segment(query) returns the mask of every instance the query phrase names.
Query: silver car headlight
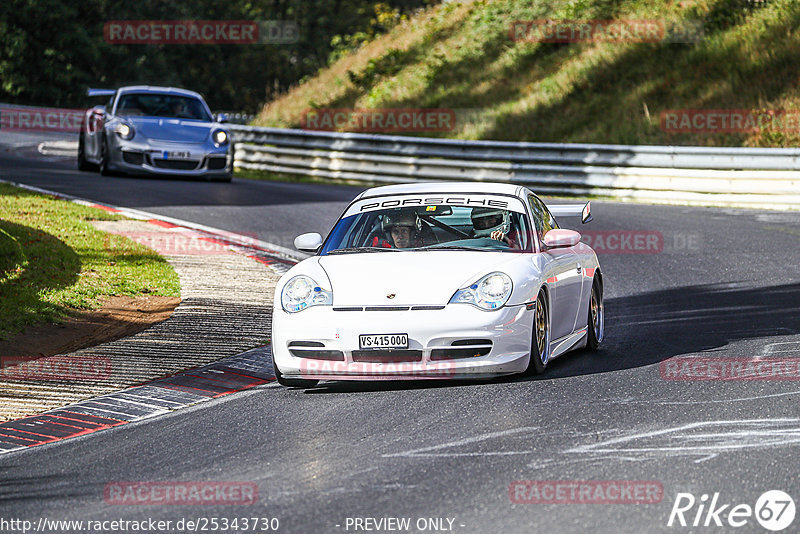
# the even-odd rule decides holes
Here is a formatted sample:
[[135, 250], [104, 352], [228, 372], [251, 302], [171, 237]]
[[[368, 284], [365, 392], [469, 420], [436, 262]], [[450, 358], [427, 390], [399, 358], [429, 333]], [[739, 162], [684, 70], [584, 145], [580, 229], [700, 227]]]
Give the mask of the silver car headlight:
[[281, 295], [281, 301], [283, 309], [289, 313], [293, 313], [301, 311], [311, 306], [322, 305], [332, 305], [332, 292], [323, 289], [310, 277], [303, 275], [299, 275], [294, 277], [283, 287]]
[[476, 282], [465, 288], [460, 289], [454, 294], [449, 303], [454, 304], [471, 304], [483, 310], [494, 310], [500, 308], [506, 304], [512, 294], [513, 284], [511, 278], [503, 272], [494, 272], [486, 275]]
[[212, 139], [216, 146], [221, 146], [227, 144], [229, 141], [229, 137], [226, 131], [220, 129], [216, 129], [212, 134]]
[[117, 135], [121, 138], [125, 140], [130, 140], [135, 136], [135, 131], [133, 127], [126, 123], [121, 122], [116, 125], [114, 130]]

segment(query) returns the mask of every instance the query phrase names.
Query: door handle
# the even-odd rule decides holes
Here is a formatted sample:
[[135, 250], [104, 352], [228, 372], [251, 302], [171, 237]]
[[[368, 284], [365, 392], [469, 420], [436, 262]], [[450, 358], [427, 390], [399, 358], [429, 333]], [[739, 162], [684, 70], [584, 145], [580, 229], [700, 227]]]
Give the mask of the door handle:
[[582, 272], [582, 268], [580, 264], [579, 263], [576, 267], [578, 275], [579, 274]]

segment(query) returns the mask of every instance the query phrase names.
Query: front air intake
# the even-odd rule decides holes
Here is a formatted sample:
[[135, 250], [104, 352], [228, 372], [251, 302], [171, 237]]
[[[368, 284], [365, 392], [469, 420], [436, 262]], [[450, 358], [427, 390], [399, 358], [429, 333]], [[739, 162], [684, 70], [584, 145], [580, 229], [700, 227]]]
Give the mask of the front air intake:
[[488, 339], [464, 339], [452, 341], [450, 347], [441, 347], [432, 349], [430, 358], [432, 361], [437, 360], [444, 360], [474, 358], [484, 356], [490, 353], [492, 348], [492, 341]]
[[325, 349], [324, 343], [313, 341], [294, 341], [289, 343], [289, 352], [296, 357], [309, 359], [333, 361], [344, 361], [344, 355], [342, 351]]

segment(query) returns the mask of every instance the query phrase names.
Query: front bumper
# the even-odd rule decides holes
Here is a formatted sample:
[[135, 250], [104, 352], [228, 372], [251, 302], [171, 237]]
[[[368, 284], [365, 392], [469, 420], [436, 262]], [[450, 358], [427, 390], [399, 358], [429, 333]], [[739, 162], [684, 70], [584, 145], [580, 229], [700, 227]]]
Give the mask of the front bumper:
[[[210, 143], [189, 144], [147, 140], [139, 141], [135, 138], [130, 141], [124, 141], [113, 135], [109, 148], [109, 169], [135, 175], [163, 175], [191, 177], [229, 179], [233, 172], [233, 149], [230, 144], [218, 147]], [[164, 154], [169, 152], [187, 152], [191, 155], [185, 159], [167, 159]]]
[[[467, 304], [450, 304], [439, 310], [387, 311], [336, 311], [330, 306], [316, 306], [294, 314], [285, 313], [278, 302], [273, 315], [272, 347], [275, 364], [284, 377], [323, 380], [391, 380], [475, 378], [512, 374], [524, 371], [528, 365], [532, 333], [533, 311], [521, 306], [512, 306], [493, 311], [483, 311]], [[359, 334], [392, 334], [407, 333], [409, 338], [408, 351], [359, 351]], [[481, 346], [487, 347], [486, 341], [490, 342], [490, 351], [474, 350], [475, 354], [463, 356], [472, 349], [461, 350], [458, 344], [470, 340], [482, 340]]]

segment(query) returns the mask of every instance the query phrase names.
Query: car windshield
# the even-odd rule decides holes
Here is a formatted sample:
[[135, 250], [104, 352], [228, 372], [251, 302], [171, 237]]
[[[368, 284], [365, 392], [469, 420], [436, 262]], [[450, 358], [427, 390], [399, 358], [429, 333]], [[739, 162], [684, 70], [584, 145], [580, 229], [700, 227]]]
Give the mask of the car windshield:
[[532, 245], [529, 222], [524, 212], [493, 206], [472, 206], [445, 204], [398, 208], [374, 209], [351, 214], [351, 210], [336, 224], [320, 253], [326, 255], [372, 252], [386, 252], [430, 250], [462, 250], [530, 252]]
[[144, 93], [128, 93], [121, 95], [115, 113], [120, 116], [145, 116], [207, 121], [212, 120], [201, 101], [197, 98], [170, 94]]

